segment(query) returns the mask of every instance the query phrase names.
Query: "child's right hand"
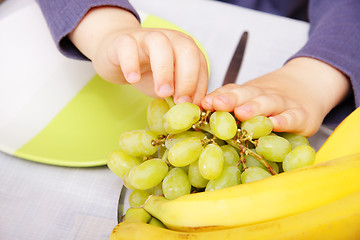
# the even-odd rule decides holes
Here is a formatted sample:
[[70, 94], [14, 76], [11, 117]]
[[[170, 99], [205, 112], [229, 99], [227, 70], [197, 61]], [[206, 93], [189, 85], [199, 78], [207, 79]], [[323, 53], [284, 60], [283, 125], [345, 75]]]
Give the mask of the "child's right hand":
[[208, 74], [207, 63], [205, 57], [192, 38], [185, 34], [174, 30], [143, 28], [132, 14], [120, 8], [112, 7], [99, 7], [91, 10], [69, 36], [74, 45], [86, 56], [92, 60], [96, 72], [107, 81], [120, 84], [129, 83], [148, 95], [164, 98], [173, 95], [175, 103], [186, 102], [192, 102], [199, 105], [207, 90]]

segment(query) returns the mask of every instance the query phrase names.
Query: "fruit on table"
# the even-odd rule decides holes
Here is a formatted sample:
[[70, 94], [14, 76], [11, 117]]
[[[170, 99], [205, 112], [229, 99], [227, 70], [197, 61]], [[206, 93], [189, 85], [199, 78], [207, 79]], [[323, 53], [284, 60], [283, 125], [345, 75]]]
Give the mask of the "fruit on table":
[[[360, 152], [360, 142], [356, 138], [346, 141], [350, 134], [360, 133], [360, 109], [355, 110], [334, 132], [315, 156], [315, 160], [318, 164], [313, 165], [315, 151], [311, 147], [305, 137], [290, 133], [275, 133], [269, 132], [268, 118], [258, 117], [241, 123], [242, 129], [237, 129], [236, 134], [230, 139], [215, 132], [222, 128], [209, 122], [211, 116], [227, 119], [232, 114], [197, 112], [197, 107], [187, 104], [178, 108], [177, 112], [187, 112], [186, 116], [189, 120], [181, 132], [168, 132], [163, 136], [142, 131], [140, 141], [146, 149], [157, 148], [157, 153], [129, 152], [122, 150], [136, 159], [143, 157], [144, 163], [154, 159], [167, 165], [169, 169], [181, 172], [179, 183], [184, 180], [196, 188], [197, 193], [185, 194], [174, 197], [159, 196], [163, 191], [161, 182], [165, 175], [157, 178], [158, 183], [149, 190], [149, 186], [143, 187], [148, 192], [152, 191], [154, 195], [150, 196], [138, 210], [130, 210], [123, 222], [116, 226], [109, 239], [125, 239], [129, 240], [144, 239], [231, 239], [320, 239], [360, 239], [360, 154], [338, 159], [334, 158]], [[200, 140], [202, 149], [199, 156], [178, 168], [169, 162], [169, 152], [176, 144], [193, 137]], [[209, 158], [222, 163], [220, 174], [216, 177], [205, 179], [200, 170], [200, 157], [208, 146], [210, 150]], [[258, 181], [259, 174], [251, 179], [257, 180], [252, 182], [243, 180], [243, 184], [237, 184], [239, 171], [244, 174], [255, 167], [266, 173], [267, 177]], [[128, 187], [134, 188], [133, 184], [128, 183], [129, 173], [141, 165], [137, 159], [133, 167], [126, 163], [117, 173]], [[112, 154], [111, 170], [117, 166], [121, 166], [118, 155]], [[135, 138], [129, 137], [130, 143], [124, 147], [130, 149], [138, 147]], [[174, 114], [170, 114], [173, 125], [183, 117], [177, 119]], [[152, 181], [152, 178], [144, 177], [143, 182]], [[222, 153], [222, 161], [219, 161], [218, 153]], [[162, 115], [166, 115], [174, 107], [170, 105], [170, 110]], [[154, 225], [149, 224], [150, 218], [153, 219]], [[235, 148], [238, 155], [230, 152]], [[237, 177], [229, 179], [231, 174]]]
[[322, 163], [272, 176], [265, 179], [218, 190], [193, 194], [185, 195], [173, 200], [168, 200], [160, 196], [150, 196], [143, 206], [145, 210], [165, 224], [168, 228], [177, 230], [188, 231], [194, 231], [236, 227], [263, 222], [296, 214], [314, 209], [360, 190], [360, 159], [355, 157], [348, 159], [337, 159]]
[[[210, 183], [209, 189], [224, 187], [232, 184], [221, 184], [219, 178], [226, 166], [237, 166], [241, 173], [249, 167], [255, 166], [265, 169], [258, 171], [249, 170], [247, 174], [252, 171], [250, 181], [274, 175], [282, 172], [277, 163], [282, 161], [291, 149], [291, 141], [271, 132], [272, 124], [268, 117], [258, 116], [242, 122], [236, 120], [232, 113], [217, 111], [213, 112], [207, 111], [201, 111], [199, 107], [190, 103], [183, 103], [175, 105], [171, 99], [154, 99], [149, 105], [147, 115], [148, 125], [147, 129], [127, 131], [120, 135], [119, 142], [120, 149], [112, 152], [109, 156], [108, 165], [111, 170], [123, 179], [124, 184], [127, 188], [141, 190], [148, 190], [156, 185], [162, 187], [161, 183], [169, 170], [175, 167], [183, 168], [191, 185], [191, 192], [205, 191], [208, 181], [218, 179]], [[148, 163], [155, 159], [162, 160], [163, 167]], [[291, 138], [287, 135], [288, 139], [305, 139], [307, 138], [293, 134]], [[165, 193], [161, 188], [157, 192]], [[296, 166], [297, 160], [293, 160]], [[196, 161], [197, 167], [193, 166]], [[170, 194], [165, 194], [170, 198]], [[190, 165], [192, 166], [189, 174]]]
[[273, 220], [241, 227], [237, 227], [223, 230], [219, 230], [199, 232], [184, 232], [166, 229], [139, 222], [131, 222], [125, 221], [117, 225], [113, 230], [110, 236], [110, 240], [141, 240], [145, 239], [152, 240], [164, 239], [171, 240], [178, 240], [182, 239], [193, 240], [255, 240], [268, 240], [272, 239], [281, 240], [292, 240], [296, 239], [305, 240], [316, 240], [320, 239], [333, 240], [344, 239], [351, 240], [360, 239], [360, 190], [347, 196], [338, 199], [332, 202], [311, 210]]
[[[342, 166], [335, 172], [332, 165], [322, 170], [310, 167], [283, 173], [283, 160], [289, 158], [292, 166], [301, 167], [305, 164], [298, 164], [301, 159], [298, 154], [289, 154], [299, 145], [306, 149], [313, 151], [306, 138], [300, 135], [276, 133], [272, 132], [272, 123], [267, 117], [260, 116], [241, 122], [235, 119], [232, 113], [203, 111], [196, 105], [189, 103], [175, 105], [163, 100], [155, 99], [148, 108], [148, 126], [146, 130], [134, 130], [121, 134], [119, 142], [120, 149], [110, 154], [108, 165], [111, 170], [122, 178], [125, 186], [135, 191], [130, 200], [132, 208], [146, 210], [156, 222], [160, 221], [168, 227], [185, 231], [193, 231], [235, 227], [248, 224], [256, 224], [262, 221], [269, 221], [316, 208], [354, 191], [349, 185], [341, 191], [320, 196], [317, 201], [311, 202], [307, 196], [311, 195], [326, 182], [325, 190], [342, 186], [341, 178], [346, 165]], [[330, 181], [324, 181], [328, 177], [335, 178]], [[151, 196], [145, 201], [148, 192]], [[358, 168], [352, 166], [355, 172]], [[178, 211], [188, 212], [183, 214]]]

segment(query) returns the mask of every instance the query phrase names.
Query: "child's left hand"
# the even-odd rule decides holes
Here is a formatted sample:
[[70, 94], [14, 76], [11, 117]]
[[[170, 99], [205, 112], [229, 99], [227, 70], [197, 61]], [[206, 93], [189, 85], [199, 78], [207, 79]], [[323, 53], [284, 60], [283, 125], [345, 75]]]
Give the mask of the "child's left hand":
[[300, 134], [306, 136], [311, 136], [317, 132], [323, 120], [329, 111], [343, 100], [348, 93], [350, 88], [350, 84], [346, 76], [336, 69], [325, 63], [312, 58], [300, 57], [290, 61], [280, 69], [241, 85], [231, 84], [223, 86], [211, 93], [202, 100], [202, 108], [209, 110], [214, 110], [234, 112], [238, 120], [243, 121], [257, 115], [269, 116], [274, 125], [273, 130], [276, 132], [291, 132]]

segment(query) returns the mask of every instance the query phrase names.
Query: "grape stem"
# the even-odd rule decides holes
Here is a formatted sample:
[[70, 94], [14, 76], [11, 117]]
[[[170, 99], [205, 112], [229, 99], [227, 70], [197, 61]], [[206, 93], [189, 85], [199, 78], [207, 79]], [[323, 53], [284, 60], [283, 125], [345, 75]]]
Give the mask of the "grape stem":
[[249, 155], [254, 157], [264, 165], [269, 171], [272, 175], [276, 175], [277, 174], [269, 164], [265, 161], [264, 157], [263, 157], [256, 153], [252, 151], [241, 143], [241, 141], [239, 140], [229, 139], [231, 140], [226, 140], [227, 143], [236, 148], [240, 151], [241, 154]]
[[166, 138], [164, 137], [165, 138], [153, 139], [151, 142], [152, 146], [161, 145], [163, 146], [165, 144]]
[[193, 129], [197, 131], [202, 130], [200, 131], [205, 131], [213, 135], [214, 135], [208, 123], [207, 122], [203, 122], [200, 120], [199, 122], [195, 123], [192, 127]]
[[173, 98], [171, 95], [170, 97], [166, 97], [165, 100], [171, 109], [173, 106], [175, 106], [175, 104], [173, 100]]
[[245, 163], [246, 161], [245, 156], [244, 158], [244, 154], [242, 151], [240, 154], [240, 159], [238, 163], [237, 162], [236, 166], [239, 166], [241, 163], [243, 167], [243, 171], [244, 171], [248, 168]]
[[245, 143], [247, 141], [254, 144], [254, 146], [257, 146], [257, 140], [253, 140], [252, 137], [252, 135], [250, 135], [245, 131], [247, 130], [242, 130], [238, 129], [237, 134], [237, 140], [238, 138], [241, 142]]

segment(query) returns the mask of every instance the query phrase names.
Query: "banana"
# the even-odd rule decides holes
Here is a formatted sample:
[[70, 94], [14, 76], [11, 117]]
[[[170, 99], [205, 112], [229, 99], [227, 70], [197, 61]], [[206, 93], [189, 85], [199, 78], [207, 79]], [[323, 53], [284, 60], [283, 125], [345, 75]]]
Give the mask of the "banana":
[[262, 180], [209, 192], [204, 192], [187, 195], [185, 195], [173, 200], [167, 200], [163, 197], [157, 196], [150, 196], [143, 206], [145, 210], [165, 224], [170, 229], [185, 231], [204, 231], [229, 228], [253, 224], [285, 217], [314, 209], [360, 190], [360, 158], [356, 157], [337, 159], [321, 163], [304, 168], [287, 172], [267, 178]]
[[316, 154], [315, 163], [323, 162], [332, 159], [354, 154], [360, 154], [360, 123], [360, 107], [359, 107], [340, 123]]
[[175, 240], [187, 239], [188, 240], [220, 240], [224, 239], [231, 240], [271, 240], [303, 239], [310, 240], [325, 239], [329, 240], [342, 239], [360, 239], [360, 191], [359, 191], [335, 201], [315, 209], [294, 215], [270, 221], [246, 226], [227, 229], [202, 232], [183, 232], [166, 229], [139, 222], [123, 222], [116, 226], [110, 236], [110, 240], [156, 240], [160, 239]]

